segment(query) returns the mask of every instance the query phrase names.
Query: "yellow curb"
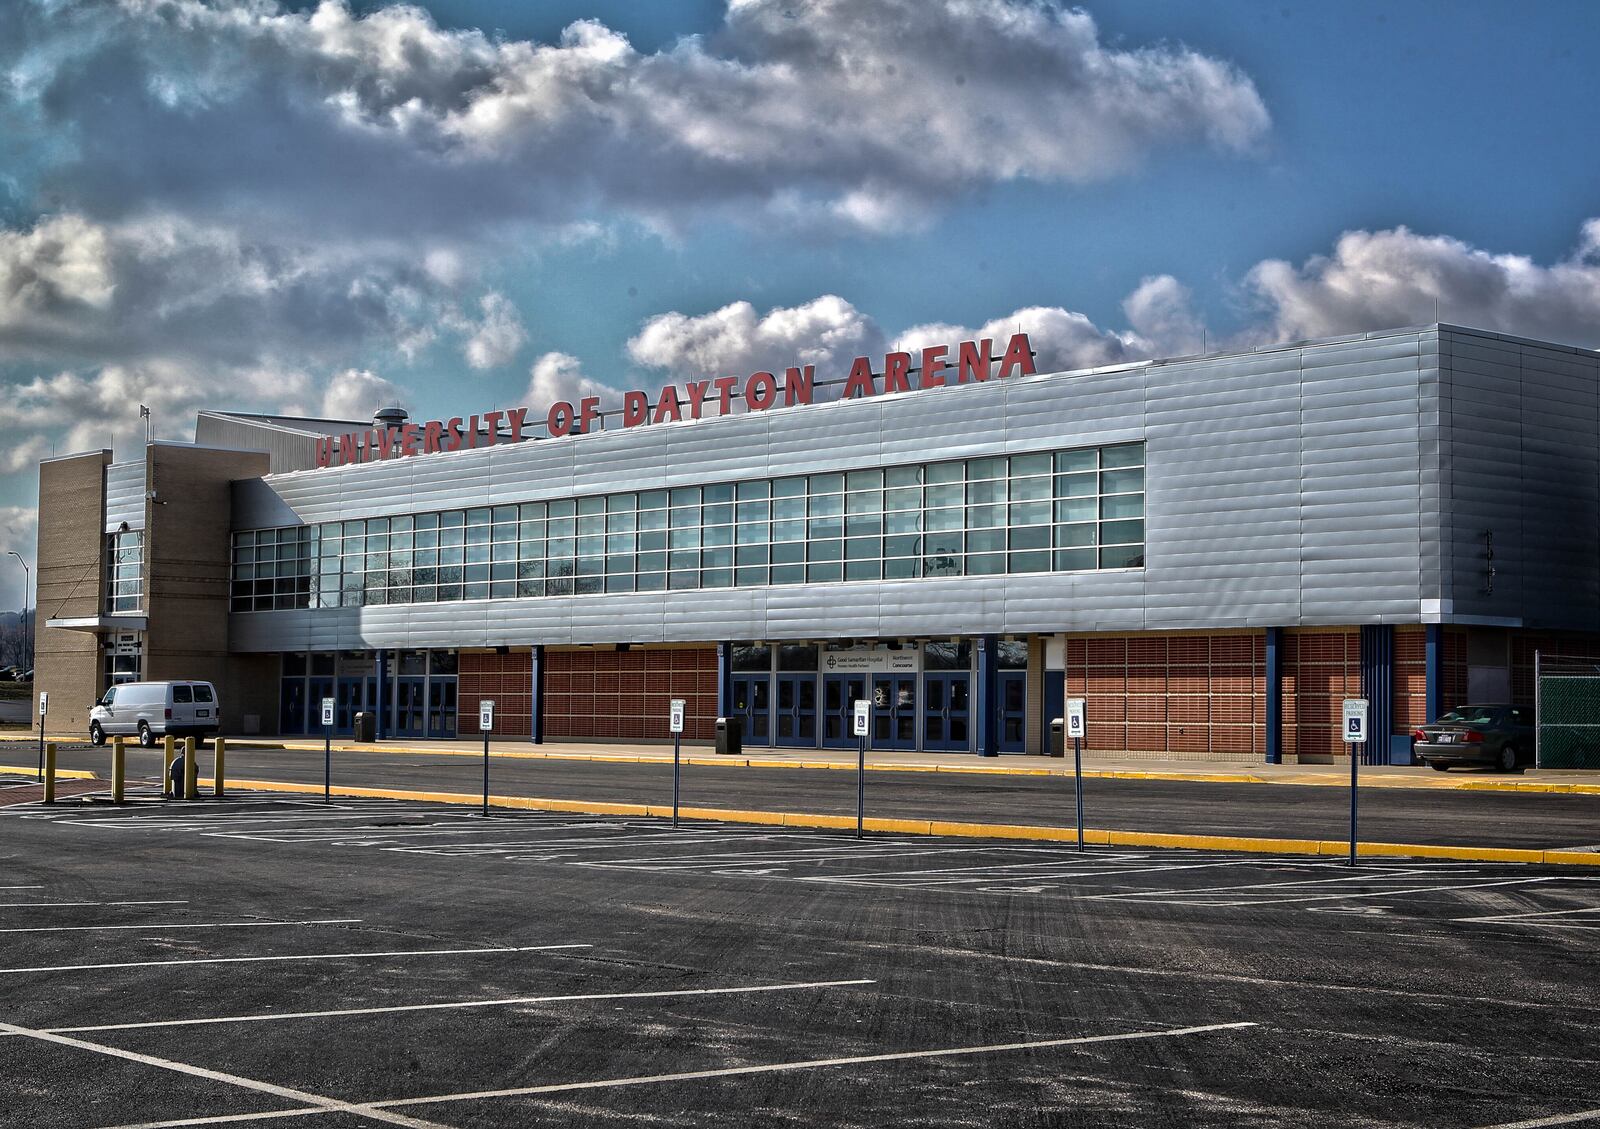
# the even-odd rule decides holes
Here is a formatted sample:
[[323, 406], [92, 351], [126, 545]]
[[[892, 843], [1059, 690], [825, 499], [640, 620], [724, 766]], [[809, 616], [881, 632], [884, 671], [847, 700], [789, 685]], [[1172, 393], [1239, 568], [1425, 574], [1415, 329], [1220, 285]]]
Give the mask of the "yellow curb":
[[[59, 778], [70, 779], [97, 779], [96, 775], [93, 771], [61, 769], [57, 768], [55, 775]], [[37, 777], [38, 770], [36, 766], [0, 766], [0, 774], [13, 774]]]
[[[1117, 846], [1170, 848], [1266, 854], [1300, 854], [1340, 857], [1348, 854], [1348, 841], [1178, 834], [1085, 828], [1085, 844]], [[1460, 860], [1600, 866], [1600, 852], [1482, 847], [1424, 844], [1359, 843], [1357, 854], [1363, 857], [1416, 857]], [[867, 817], [863, 829], [886, 833], [1064, 842], [1077, 840], [1076, 828]], [[680, 806], [680, 818], [763, 825], [835, 830], [854, 829], [853, 816]], [[490, 807], [597, 815], [670, 817], [670, 805], [561, 800], [544, 798], [489, 796]], [[476, 806], [483, 802], [483, 795], [341, 786], [331, 788], [331, 795], [349, 798], [382, 798]], [[293, 782], [235, 780], [228, 785], [233, 789], [320, 794], [322, 786]]]

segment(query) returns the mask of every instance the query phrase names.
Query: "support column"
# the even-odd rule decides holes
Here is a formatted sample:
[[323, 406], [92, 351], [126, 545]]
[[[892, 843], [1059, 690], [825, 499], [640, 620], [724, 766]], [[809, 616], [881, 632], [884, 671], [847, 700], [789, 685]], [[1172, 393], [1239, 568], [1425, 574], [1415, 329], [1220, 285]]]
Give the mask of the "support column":
[[543, 744], [543, 717], [544, 649], [543, 645], [535, 645], [531, 647], [530, 722], [530, 744]]
[[1425, 722], [1430, 722], [1437, 718], [1442, 710], [1442, 670], [1444, 658], [1443, 624], [1427, 624], [1425, 628]]
[[387, 658], [388, 652], [381, 649], [376, 652], [376, 672], [377, 692], [375, 736], [377, 741], [383, 741], [390, 726], [390, 710], [392, 699]]
[[731, 665], [733, 652], [732, 642], [717, 642], [717, 717], [731, 717], [733, 705], [733, 694]]
[[998, 756], [998, 659], [997, 636], [986, 635], [977, 639], [978, 687], [976, 702], [978, 709], [978, 723], [976, 727], [976, 739], [977, 755], [984, 757]]
[[1392, 729], [1394, 672], [1393, 667], [1394, 633], [1392, 625], [1363, 625], [1361, 629], [1361, 679], [1362, 693], [1369, 703], [1368, 731], [1371, 737], [1366, 745], [1363, 764], [1387, 764], [1389, 760], [1389, 741]]
[[1267, 627], [1265, 633], [1266, 642], [1265, 663], [1265, 762], [1275, 764], [1282, 763], [1283, 750], [1282, 743], [1282, 653], [1283, 631], [1282, 627]]

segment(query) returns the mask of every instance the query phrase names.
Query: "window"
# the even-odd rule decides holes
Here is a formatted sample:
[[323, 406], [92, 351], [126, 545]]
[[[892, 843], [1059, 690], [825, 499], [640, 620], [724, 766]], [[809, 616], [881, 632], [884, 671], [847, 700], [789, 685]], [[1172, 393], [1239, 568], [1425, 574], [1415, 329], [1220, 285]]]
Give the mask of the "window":
[[[137, 612], [142, 606], [143, 530], [115, 532], [107, 537], [106, 584], [106, 607], [109, 614]], [[255, 558], [252, 554], [251, 563], [253, 568]]]
[[1143, 443], [1015, 454], [763, 480], [689, 486], [234, 534], [231, 608], [241, 611], [687, 590], [727, 587], [1139, 568], [1145, 560], [1145, 475]]

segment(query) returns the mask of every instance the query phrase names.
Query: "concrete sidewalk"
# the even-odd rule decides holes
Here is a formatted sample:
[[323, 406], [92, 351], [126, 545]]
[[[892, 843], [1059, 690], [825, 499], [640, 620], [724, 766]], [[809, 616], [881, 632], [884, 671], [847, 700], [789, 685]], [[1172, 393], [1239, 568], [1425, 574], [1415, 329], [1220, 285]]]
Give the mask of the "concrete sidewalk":
[[[1278, 764], [1152, 759], [1085, 752], [1083, 760], [1086, 777], [1346, 787], [1349, 779], [1349, 764]], [[1361, 766], [1362, 787], [1504, 791], [1524, 793], [1600, 794], [1600, 770], [1535, 770], [1509, 775], [1486, 770], [1455, 770], [1444, 774], [1419, 766]], [[1071, 755], [1058, 759], [1027, 754], [982, 758], [969, 754], [938, 754], [869, 750], [866, 767], [873, 772], [927, 772], [978, 775], [1070, 776], [1074, 770]], [[646, 744], [550, 743], [536, 745], [520, 740], [489, 742], [492, 758], [564, 760], [626, 764], [671, 762], [673, 753], [670, 745]], [[737, 756], [718, 756], [709, 746], [697, 744], [682, 749], [685, 764], [734, 768], [854, 770], [858, 756], [855, 750], [771, 749], [747, 750]], [[428, 741], [391, 741], [369, 744], [340, 739], [332, 747], [340, 753], [434, 757], [481, 757], [482, 740]], [[323, 741], [302, 738], [227, 738], [231, 748], [322, 750]]]

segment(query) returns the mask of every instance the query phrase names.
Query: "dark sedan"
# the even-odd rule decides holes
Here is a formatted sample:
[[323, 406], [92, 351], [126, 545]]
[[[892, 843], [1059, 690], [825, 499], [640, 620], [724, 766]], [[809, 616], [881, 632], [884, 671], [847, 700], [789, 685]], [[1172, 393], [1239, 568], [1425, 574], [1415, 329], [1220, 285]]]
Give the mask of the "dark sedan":
[[1437, 720], [1413, 732], [1415, 756], [1434, 769], [1442, 772], [1459, 765], [1493, 766], [1504, 772], [1512, 772], [1534, 760], [1534, 710], [1527, 707], [1504, 705], [1469, 705], [1446, 711]]

